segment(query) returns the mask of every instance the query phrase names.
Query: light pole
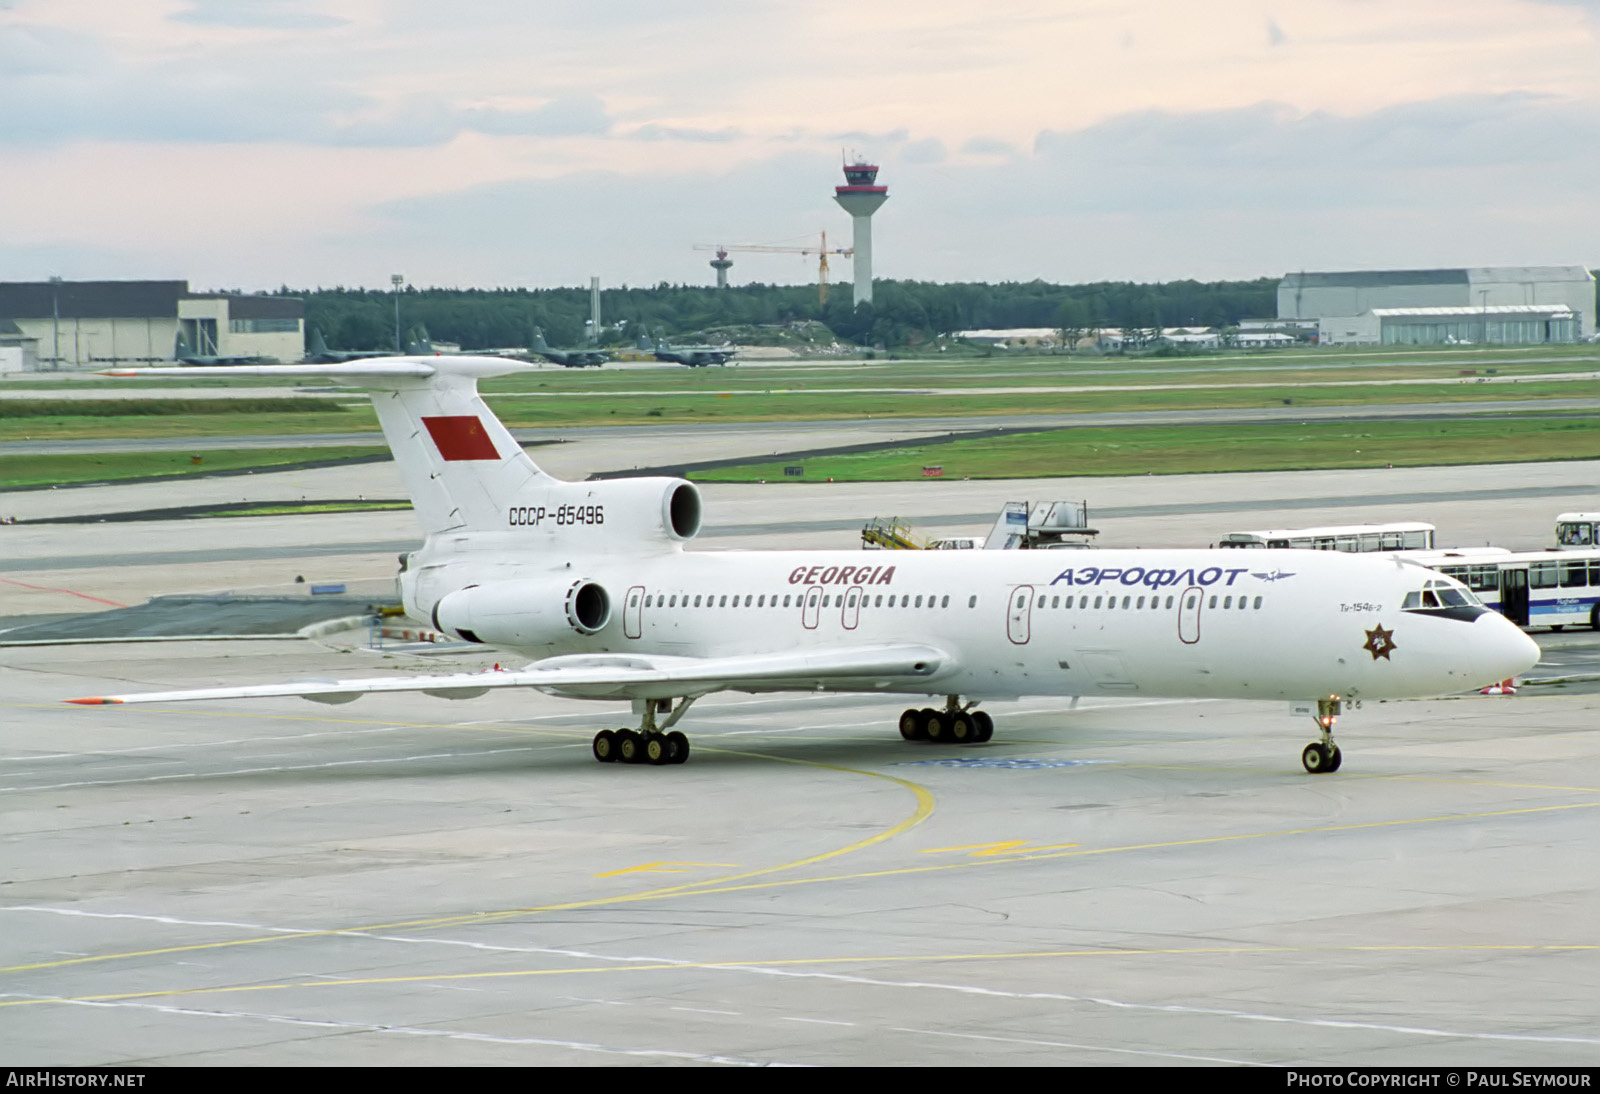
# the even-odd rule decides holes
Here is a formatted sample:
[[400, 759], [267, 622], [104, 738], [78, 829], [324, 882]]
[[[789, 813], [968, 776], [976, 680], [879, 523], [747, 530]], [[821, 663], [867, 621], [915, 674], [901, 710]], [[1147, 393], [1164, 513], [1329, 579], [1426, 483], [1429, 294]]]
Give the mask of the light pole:
[[401, 341], [400, 328], [400, 290], [405, 281], [404, 274], [391, 274], [391, 282], [393, 286], [395, 315], [395, 337], [397, 354], [403, 354], [405, 348]]
[[52, 287], [53, 317], [53, 347], [52, 370], [60, 370], [59, 311], [59, 294], [62, 278], [58, 276], [52, 276], [48, 279]]

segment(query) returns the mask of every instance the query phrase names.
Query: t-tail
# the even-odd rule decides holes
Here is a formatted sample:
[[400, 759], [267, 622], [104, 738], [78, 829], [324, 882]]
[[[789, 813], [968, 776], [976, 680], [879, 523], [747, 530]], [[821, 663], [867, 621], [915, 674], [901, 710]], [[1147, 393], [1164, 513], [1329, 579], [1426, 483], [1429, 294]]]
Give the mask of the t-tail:
[[466, 548], [463, 534], [485, 533], [484, 546], [497, 537], [514, 537], [504, 548], [515, 558], [583, 557], [610, 552], [678, 548], [700, 530], [701, 505], [696, 487], [682, 479], [646, 478], [571, 483], [556, 479], [539, 468], [483, 400], [476, 387], [480, 379], [532, 370], [526, 363], [502, 358], [462, 355], [384, 358], [335, 364], [107, 370], [106, 375], [316, 376], [366, 387], [423, 530], [431, 540], [456, 544], [444, 553]]

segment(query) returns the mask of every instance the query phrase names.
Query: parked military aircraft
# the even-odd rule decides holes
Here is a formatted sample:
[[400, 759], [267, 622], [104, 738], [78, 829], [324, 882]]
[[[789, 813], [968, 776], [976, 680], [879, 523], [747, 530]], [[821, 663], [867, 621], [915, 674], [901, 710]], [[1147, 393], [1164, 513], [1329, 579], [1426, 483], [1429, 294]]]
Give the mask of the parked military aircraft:
[[[1521, 673], [1539, 660], [1539, 648], [1506, 618], [1484, 608], [1463, 584], [1401, 558], [1294, 550], [911, 551], [869, 555], [859, 551], [686, 551], [701, 526], [702, 500], [694, 483], [670, 477], [561, 482], [538, 468], [476, 392], [479, 379], [522, 371], [507, 360], [463, 355], [243, 369], [250, 376], [324, 376], [367, 387], [427, 538], [403, 559], [399, 581], [406, 613], [458, 638], [540, 658], [522, 668], [426, 676], [389, 676], [130, 693], [69, 700], [87, 705], [287, 696], [341, 704], [368, 693], [415, 691], [460, 700], [500, 688], [530, 688], [575, 699], [632, 700], [639, 725], [596, 733], [592, 753], [601, 761], [680, 763], [690, 754], [688, 738], [673, 728], [699, 698], [717, 691], [943, 695], [943, 706], [906, 709], [897, 726], [906, 739], [956, 743], [987, 740], [995, 726], [978, 703], [1037, 694], [1289, 700], [1313, 714], [1319, 736], [1300, 753], [1308, 773], [1335, 772], [1342, 758], [1331, 731], [1346, 701], [1458, 693]], [[110, 370], [114, 376], [193, 375], [194, 369]]]
[[311, 343], [307, 353], [300, 363], [313, 364], [331, 364], [344, 363], [352, 361], [395, 356], [392, 352], [383, 350], [363, 351], [332, 350], [327, 345], [319, 328], [313, 326], [311, 334]]
[[611, 354], [603, 349], [587, 348], [557, 349], [547, 345], [541, 328], [535, 326], [533, 343], [531, 347], [532, 352], [556, 364], [566, 367], [599, 367], [611, 359]]
[[736, 355], [737, 349], [731, 346], [673, 346], [658, 337], [652, 344], [647, 337], [641, 336], [638, 348], [650, 351], [658, 360], [682, 364], [691, 367], [701, 367], [724, 364]]
[[175, 339], [174, 359], [181, 365], [197, 367], [218, 366], [277, 365], [277, 359], [260, 355], [202, 355], [191, 352], [186, 339], [180, 330]]

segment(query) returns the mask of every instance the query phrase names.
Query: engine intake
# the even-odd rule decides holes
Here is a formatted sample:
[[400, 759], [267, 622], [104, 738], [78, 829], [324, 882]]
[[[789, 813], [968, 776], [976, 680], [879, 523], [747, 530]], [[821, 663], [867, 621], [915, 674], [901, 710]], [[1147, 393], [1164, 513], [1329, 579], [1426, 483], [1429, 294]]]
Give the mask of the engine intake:
[[541, 647], [559, 644], [575, 635], [588, 636], [602, 631], [612, 619], [611, 598], [603, 586], [587, 579], [572, 581], [517, 580], [465, 587], [440, 598], [431, 614], [436, 628], [471, 642], [517, 647]]

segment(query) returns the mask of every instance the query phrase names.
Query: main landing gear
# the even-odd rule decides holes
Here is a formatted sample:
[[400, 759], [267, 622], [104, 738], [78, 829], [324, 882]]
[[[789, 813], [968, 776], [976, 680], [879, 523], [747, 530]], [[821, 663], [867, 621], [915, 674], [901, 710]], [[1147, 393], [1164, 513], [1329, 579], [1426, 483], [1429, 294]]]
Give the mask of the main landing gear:
[[[681, 764], [687, 761], [691, 751], [688, 739], [682, 732], [670, 729], [682, 716], [694, 700], [686, 697], [673, 708], [670, 700], [647, 700], [635, 702], [635, 709], [641, 712], [641, 727], [637, 730], [625, 727], [617, 730], [603, 730], [596, 734], [591, 745], [596, 761], [659, 765]], [[670, 710], [670, 715], [659, 727], [656, 723], [656, 713]]]
[[1320, 740], [1307, 745], [1302, 753], [1302, 763], [1309, 774], [1335, 773], [1342, 764], [1342, 753], [1333, 739], [1332, 730], [1341, 712], [1341, 702], [1338, 698], [1318, 699], [1316, 720], [1321, 736]]
[[958, 696], [950, 695], [945, 709], [906, 709], [899, 718], [899, 729], [903, 738], [909, 741], [923, 740], [943, 744], [983, 743], [991, 739], [994, 730], [993, 719], [984, 711], [971, 709], [972, 704], [962, 705]]

